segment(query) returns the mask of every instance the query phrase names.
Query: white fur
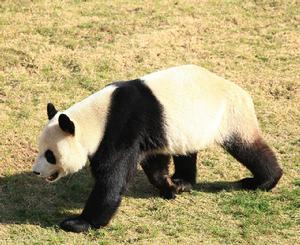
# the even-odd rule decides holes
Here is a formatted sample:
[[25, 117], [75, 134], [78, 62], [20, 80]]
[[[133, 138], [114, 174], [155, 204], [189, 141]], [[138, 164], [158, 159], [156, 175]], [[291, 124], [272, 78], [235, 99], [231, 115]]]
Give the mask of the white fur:
[[[66, 114], [72, 120], [75, 125], [75, 135], [73, 136], [62, 131], [58, 124], [58, 118], [61, 112], [58, 112], [49, 122], [45, 127], [41, 135], [39, 142], [39, 155], [33, 167], [33, 171], [39, 172], [41, 177], [48, 177], [52, 174], [58, 171], [60, 176], [55, 181], [68, 174], [76, 172], [86, 165], [88, 155], [92, 155], [96, 151], [103, 136], [107, 115], [107, 111], [109, 107], [111, 95], [115, 88], [115, 86], [109, 86], [79, 102], [62, 113]], [[44, 155], [46, 150], [50, 149], [54, 154], [56, 158], [56, 164], [51, 164], [47, 162]]]
[[103, 136], [106, 123], [107, 115], [112, 93], [116, 87], [112, 85], [110, 85], [90, 96], [80, 102], [75, 104], [63, 113], [67, 114], [70, 118], [76, 122], [77, 126], [80, 130], [80, 133], [76, 132], [79, 141], [83, 146], [87, 152], [91, 155], [96, 151]]
[[200, 150], [208, 146], [213, 143], [221, 143], [234, 132], [239, 133], [246, 141], [252, 141], [258, 132], [258, 126], [251, 97], [242, 89], [233, 83], [212, 73], [205, 69], [194, 65], [184, 65], [153, 73], [142, 77], [142, 78], [163, 106], [165, 115], [168, 146], [164, 151], [171, 154], [184, 154]]

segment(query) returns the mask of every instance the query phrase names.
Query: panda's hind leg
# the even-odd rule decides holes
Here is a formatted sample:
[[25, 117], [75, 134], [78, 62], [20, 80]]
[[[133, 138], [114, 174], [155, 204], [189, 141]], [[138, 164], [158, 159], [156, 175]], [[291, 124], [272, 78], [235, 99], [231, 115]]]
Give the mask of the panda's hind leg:
[[173, 159], [175, 167], [175, 172], [173, 176], [172, 177], [173, 182], [177, 185], [177, 190], [178, 192], [189, 191], [193, 188], [192, 187], [196, 182], [196, 175], [197, 169], [196, 165], [197, 159], [197, 153], [192, 153], [194, 154], [185, 155], [181, 155], [173, 156]]
[[157, 188], [158, 188], [162, 197], [168, 199], [174, 199], [176, 196], [177, 188], [176, 186], [169, 175], [169, 169], [170, 157], [171, 156], [158, 154], [159, 155], [152, 155], [147, 157], [141, 164], [141, 165], [149, 180], [151, 184], [152, 184]]
[[253, 175], [253, 178], [246, 178], [239, 181], [242, 188], [252, 190], [259, 189], [263, 190], [268, 191], [275, 187], [281, 177], [283, 172], [278, 163], [275, 154], [265, 142], [261, 136], [257, 136], [255, 140], [250, 143], [244, 140], [238, 135], [235, 135], [230, 137], [222, 144], [223, 148], [227, 150], [230, 154], [250, 170]]

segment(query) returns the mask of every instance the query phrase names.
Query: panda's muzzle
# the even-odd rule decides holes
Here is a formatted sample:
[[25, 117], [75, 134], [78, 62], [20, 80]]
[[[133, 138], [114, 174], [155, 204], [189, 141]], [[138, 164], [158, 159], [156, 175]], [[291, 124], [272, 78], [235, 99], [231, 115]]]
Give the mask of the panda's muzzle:
[[59, 175], [59, 172], [58, 171], [54, 173], [46, 178], [46, 181], [52, 182], [56, 180]]

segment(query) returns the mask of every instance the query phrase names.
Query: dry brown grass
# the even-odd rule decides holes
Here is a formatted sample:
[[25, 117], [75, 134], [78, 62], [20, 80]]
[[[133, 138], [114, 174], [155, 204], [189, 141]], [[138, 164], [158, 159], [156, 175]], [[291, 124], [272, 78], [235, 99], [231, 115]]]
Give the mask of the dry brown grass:
[[[300, 72], [299, 68], [300, 52], [300, 1], [180, 1], [1, 1], [0, 6], [0, 184], [0, 244], [38, 243], [93, 244], [217, 244], [221, 243], [246, 244], [299, 244], [300, 224], [300, 181], [299, 169], [300, 163]], [[60, 108], [65, 108], [102, 88], [107, 82], [134, 78], [155, 70], [186, 63], [201, 65], [239, 84], [253, 95], [259, 119], [266, 138], [277, 153], [285, 172], [283, 179], [272, 193], [231, 191], [226, 183], [212, 184], [216, 181], [235, 180], [249, 173], [220, 149], [205, 150], [199, 154], [198, 185], [193, 193], [180, 196], [174, 201], [161, 200], [140, 171], [135, 183], [125, 197], [119, 212], [107, 228], [78, 235], [63, 232], [55, 226], [66, 215], [80, 212], [90, 188], [91, 181], [87, 170], [50, 187], [29, 174], [36, 152], [36, 138], [46, 120], [45, 106], [48, 101], [52, 101]], [[224, 189], [218, 191], [214, 187]]]

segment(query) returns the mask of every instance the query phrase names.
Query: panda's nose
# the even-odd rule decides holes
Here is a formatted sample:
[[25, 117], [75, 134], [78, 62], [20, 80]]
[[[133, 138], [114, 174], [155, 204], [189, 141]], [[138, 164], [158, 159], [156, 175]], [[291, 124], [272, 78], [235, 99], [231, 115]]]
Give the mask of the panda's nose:
[[33, 171], [34, 174], [39, 175], [40, 175], [40, 173], [35, 171]]

